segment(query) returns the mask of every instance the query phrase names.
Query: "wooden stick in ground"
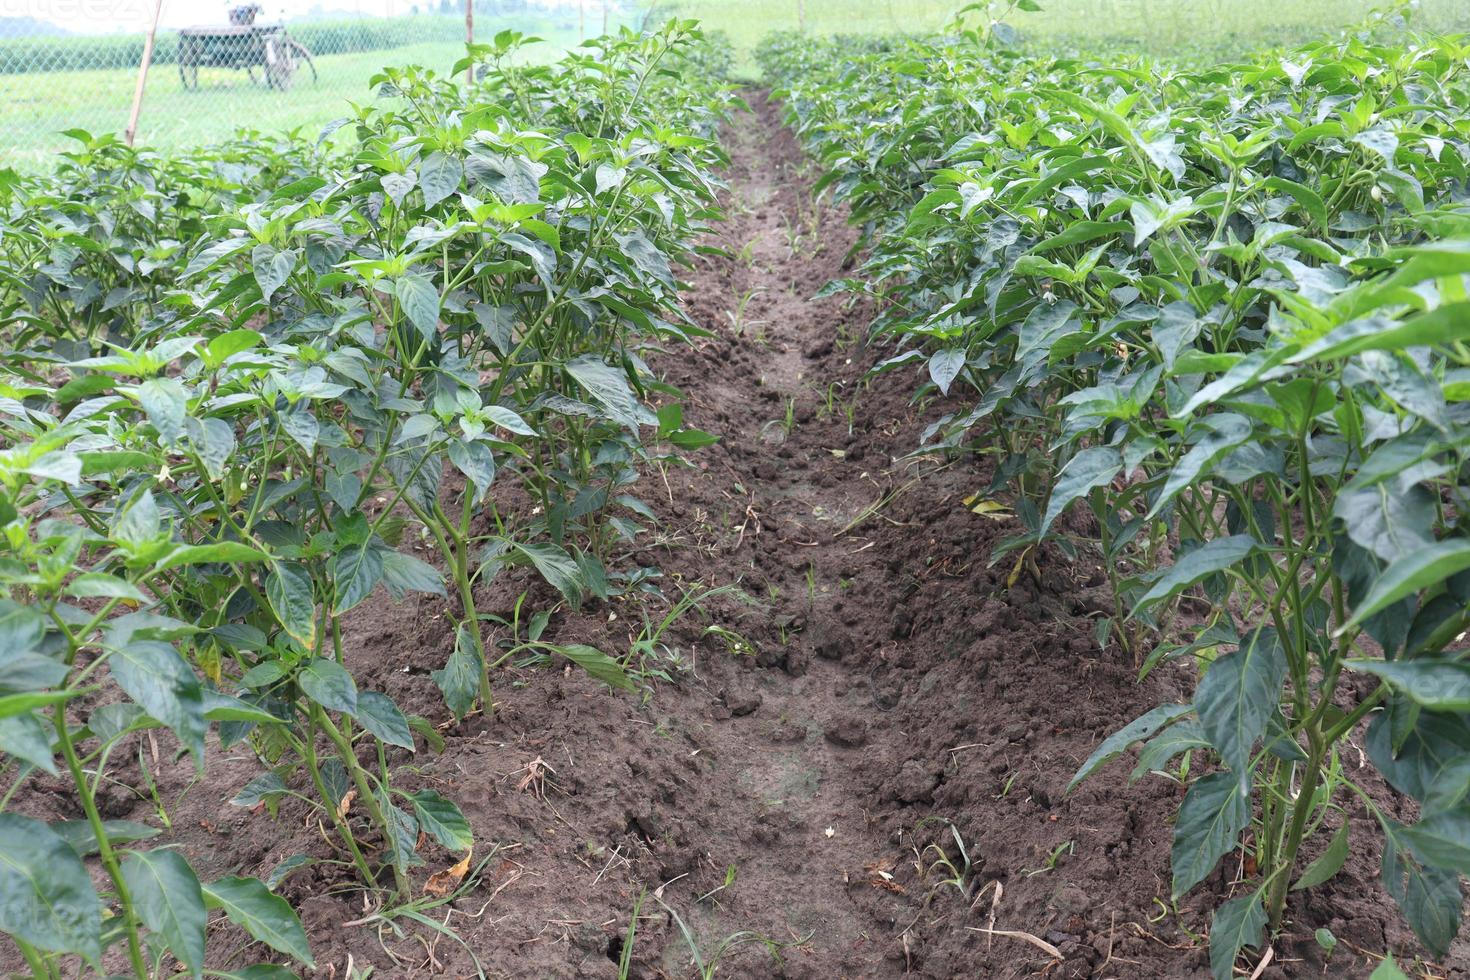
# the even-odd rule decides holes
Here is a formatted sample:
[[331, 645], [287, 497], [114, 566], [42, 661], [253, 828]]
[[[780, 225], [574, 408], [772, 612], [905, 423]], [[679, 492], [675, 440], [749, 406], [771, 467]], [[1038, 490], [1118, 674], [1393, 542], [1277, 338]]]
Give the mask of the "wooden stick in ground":
[[[466, 41], [467, 45], [474, 45], [474, 0], [464, 0], [465, 8]], [[472, 62], [466, 69], [466, 86], [472, 85], [474, 80], [474, 66]]]
[[151, 24], [146, 37], [136, 84], [128, 123], [124, 135], [126, 145], [132, 147], [134, 143], [148, 71], [151, 63], [161, 11], [162, 0], [155, 0], [155, 9]]

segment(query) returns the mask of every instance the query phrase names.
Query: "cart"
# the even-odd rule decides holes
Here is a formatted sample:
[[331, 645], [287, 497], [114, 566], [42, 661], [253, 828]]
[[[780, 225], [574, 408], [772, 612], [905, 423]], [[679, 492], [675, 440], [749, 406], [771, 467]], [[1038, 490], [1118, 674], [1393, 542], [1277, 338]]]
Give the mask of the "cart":
[[256, 25], [255, 19], [262, 9], [258, 3], [231, 8], [229, 25], [184, 28], [180, 30], [178, 46], [178, 70], [185, 89], [198, 88], [200, 67], [214, 67], [245, 70], [253, 83], [281, 90], [289, 89], [299, 65], [304, 62], [311, 70], [314, 83], [318, 78], [310, 50], [290, 36], [283, 25]]

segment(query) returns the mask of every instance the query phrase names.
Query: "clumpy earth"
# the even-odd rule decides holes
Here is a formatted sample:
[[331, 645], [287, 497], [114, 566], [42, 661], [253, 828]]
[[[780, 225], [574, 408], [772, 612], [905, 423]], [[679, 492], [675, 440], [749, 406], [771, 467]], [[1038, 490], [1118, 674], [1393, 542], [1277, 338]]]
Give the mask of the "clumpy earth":
[[[428, 674], [446, 660], [453, 637], [441, 599], [375, 600], [352, 614], [348, 660], [361, 688], [381, 690], [442, 726], [444, 750], [392, 755], [404, 788], [435, 787], [464, 807], [478, 840], [467, 894], [425, 911], [441, 932], [400, 917], [390, 926], [339, 868], [317, 864], [289, 874], [279, 888], [302, 912], [322, 976], [578, 978], [661, 977], [859, 978], [1206, 977], [1208, 915], [1243, 873], [1236, 857], [1176, 906], [1169, 901], [1168, 850], [1180, 787], [1156, 776], [1129, 786], [1127, 758], [1067, 795], [1066, 783], [1099, 740], [1155, 702], [1188, 698], [1192, 678], [1163, 668], [1140, 685], [1132, 656], [1096, 646], [1093, 621], [1112, 610], [1097, 563], [1045, 552], [1013, 579], [1011, 561], [990, 565], [991, 547], [1017, 529], [1005, 511], [976, 515], [965, 501], [990, 483], [986, 460], [913, 454], [941, 405], [911, 406], [909, 376], [864, 377], [883, 352], [863, 345], [870, 310], [813, 295], [848, 264], [854, 235], [840, 210], [811, 200], [809, 169], [773, 103], [757, 92], [729, 128], [728, 219], [712, 235], [724, 254], [700, 257], [687, 273], [689, 315], [716, 337], [652, 359], [656, 369], [684, 391], [686, 419], [723, 437], [684, 468], [650, 472], [637, 489], [660, 519], [622, 564], [657, 567], [665, 599], [719, 588], [655, 639], [640, 694], [615, 694], [566, 663], [497, 671], [498, 710], [454, 724]], [[181, 845], [204, 874], [267, 874], [294, 855], [330, 856], [326, 836], [301, 806], [286, 802], [277, 816], [225, 804], [259, 769], [246, 752], [217, 753], [202, 784], [147, 743], [138, 746], [166, 801], [172, 829], [157, 841]], [[1334, 882], [1296, 899], [1263, 978], [1365, 977], [1387, 950], [1406, 966], [1423, 953], [1378, 881], [1377, 832], [1356, 811], [1353, 857]], [[669, 604], [649, 596], [554, 613], [544, 638], [623, 655]], [[542, 582], [506, 574], [485, 588], [480, 607], [507, 616], [525, 589], [529, 608], [551, 608], [557, 598]], [[135, 761], [107, 797], [110, 816], [159, 823]], [[211, 936], [211, 959], [222, 968], [267, 957], [225, 925]], [[36, 781], [20, 804], [40, 817], [74, 816], [60, 785]], [[1470, 952], [1462, 942], [1429, 976], [1470, 976]], [[1312, 935], [1325, 926], [1339, 941], [1329, 961]], [[456, 859], [434, 851], [418, 882]], [[1392, 813], [1403, 808], [1381, 784], [1376, 791]]]

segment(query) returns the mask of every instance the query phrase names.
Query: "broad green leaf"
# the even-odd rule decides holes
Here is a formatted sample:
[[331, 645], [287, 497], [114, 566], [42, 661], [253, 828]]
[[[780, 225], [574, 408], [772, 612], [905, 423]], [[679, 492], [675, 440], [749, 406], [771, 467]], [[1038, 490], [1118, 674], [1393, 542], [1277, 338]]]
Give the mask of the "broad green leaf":
[[1350, 668], [1377, 676], [1405, 694], [1415, 702], [1433, 711], [1460, 712], [1470, 711], [1470, 662], [1441, 658], [1422, 658], [1413, 660], [1385, 661], [1366, 659], [1354, 659], [1344, 662]]
[[275, 562], [265, 581], [265, 592], [276, 618], [289, 635], [308, 650], [314, 648], [317, 628], [315, 599], [310, 574], [304, 566], [293, 562]]
[[463, 851], [473, 847], [473, 834], [469, 824], [457, 805], [432, 790], [421, 790], [409, 794], [420, 829], [433, 837], [445, 848], [452, 851]]
[[1251, 438], [1253, 428], [1250, 422], [1242, 416], [1231, 413], [1222, 413], [1208, 418], [1209, 430], [1179, 461], [1170, 472], [1165, 484], [1146, 516], [1151, 521], [1184, 489], [1207, 477], [1215, 463]]
[[211, 563], [243, 564], [270, 560], [266, 553], [244, 543], [226, 541], [203, 545], [179, 545], [158, 562], [156, 568], [161, 571], [184, 566]]
[[207, 915], [203, 894], [197, 878], [185, 859], [175, 851], [160, 849], [149, 851], [128, 851], [122, 863], [122, 873], [137, 913], [149, 929], [161, 936], [168, 948], [196, 980], [201, 977], [205, 952], [205, 934]]
[[951, 383], [965, 365], [966, 353], [963, 348], [947, 348], [935, 352], [930, 358], [928, 365], [929, 374], [931, 379], [944, 395], [948, 395]]
[[381, 553], [368, 543], [347, 546], [332, 557], [330, 564], [332, 581], [337, 594], [332, 613], [339, 615], [353, 608], [369, 596], [383, 576], [383, 561]]
[[134, 394], [165, 446], [172, 446], [181, 441], [185, 433], [185, 419], [187, 412], [187, 399], [183, 386], [177, 379], [169, 377], [146, 380], [132, 390]]
[[[61, 821], [51, 824], [51, 829], [64, 839], [77, 855], [84, 858], [99, 853], [100, 847], [89, 820], [84, 819]], [[141, 823], [128, 820], [103, 820], [103, 830], [109, 845], [126, 844], [154, 838], [160, 835], [162, 831]]]
[[424, 196], [424, 204], [426, 208], [433, 206], [458, 190], [463, 176], [463, 167], [456, 157], [436, 151], [420, 162], [418, 182]]
[[558, 546], [548, 543], [522, 543], [510, 541], [512, 547], [529, 558], [538, 571], [547, 581], [566, 597], [574, 607], [579, 606], [584, 596], [583, 584], [579, 567], [573, 558]]
[[1123, 469], [1123, 458], [1116, 449], [1109, 447], [1090, 447], [1082, 450], [1072, 457], [1058, 474], [1039, 533], [1043, 535], [1072, 502], [1087, 495], [1095, 488], [1109, 484]]
[[1470, 567], [1470, 540], [1450, 539], [1418, 550], [1392, 563], [1382, 572], [1362, 601], [1357, 604], [1349, 621], [1340, 628], [1339, 632], [1358, 626], [1366, 619], [1401, 600], [1449, 578]]
[[1336, 875], [1341, 869], [1349, 856], [1350, 826], [1348, 821], [1344, 819], [1325, 850], [1303, 872], [1296, 882], [1290, 887], [1293, 891], [1313, 888], [1325, 883]]
[[1415, 933], [1434, 956], [1443, 956], [1459, 931], [1463, 900], [1459, 874], [1454, 871], [1422, 866], [1408, 851], [1408, 843], [1401, 838], [1406, 828], [1385, 818], [1380, 818], [1385, 835], [1380, 876], [1385, 888], [1395, 900]]
[[410, 591], [441, 595], [446, 594], [442, 575], [431, 565], [411, 555], [388, 550], [382, 553], [383, 583], [396, 599]]
[[296, 914], [286, 900], [274, 894], [259, 879], [231, 876], [202, 887], [203, 898], [209, 908], [222, 909], [231, 921], [242, 927], [250, 936], [278, 951], [293, 957], [309, 967], [314, 966], [306, 934]]
[[1174, 595], [1211, 575], [1225, 571], [1260, 549], [1259, 543], [1248, 535], [1234, 535], [1216, 539], [1179, 557], [1175, 563], [1167, 568], [1147, 592], [1136, 603], [1135, 612]]
[[426, 277], [411, 274], [396, 280], [395, 293], [402, 309], [409, 321], [419, 332], [423, 339], [430, 340], [437, 335], [440, 312], [440, 293]]
[[1209, 938], [1211, 973], [1214, 980], [1230, 980], [1234, 975], [1234, 962], [1243, 948], [1259, 948], [1267, 921], [1267, 915], [1263, 904], [1261, 890], [1224, 902], [1213, 915]]
[[1249, 826], [1251, 811], [1248, 791], [1233, 772], [1216, 772], [1202, 777], [1190, 786], [1179, 809], [1174, 830], [1171, 858], [1173, 873], [1172, 895], [1177, 900], [1211, 873], [1220, 860], [1237, 846], [1241, 833]]
[[567, 371], [586, 392], [605, 409], [613, 420], [637, 435], [640, 426], [639, 405], [622, 370], [608, 365], [594, 355], [584, 355], [568, 362], [565, 366]]
[[205, 723], [201, 685], [194, 672], [171, 645], [162, 641], [132, 639], [112, 650], [108, 663], [112, 675], [120, 687], [150, 715], [173, 731], [180, 741], [194, 755], [198, 765], [203, 765]]
[[1251, 779], [1250, 761], [1255, 743], [1265, 734], [1269, 717], [1279, 711], [1282, 687], [1288, 668], [1285, 652], [1274, 629], [1259, 628], [1248, 635], [1237, 651], [1218, 657], [1198, 684], [1194, 704], [1202, 729], [1227, 765], [1247, 790]]
[[547, 648], [555, 651], [575, 663], [596, 679], [604, 682], [617, 689], [628, 690], [636, 689], [635, 685], [617, 661], [595, 648], [581, 644], [548, 645]]
[[333, 660], [317, 657], [311, 659], [297, 675], [297, 680], [303, 692], [317, 704], [327, 709], [354, 716], [358, 709], [358, 694], [354, 680], [347, 670]]
[[0, 813], [0, 929], [45, 951], [78, 953], [96, 966], [101, 954], [101, 905], [85, 866], [67, 842], [38, 820], [10, 813]]
[[462, 719], [473, 706], [480, 692], [480, 677], [482, 662], [469, 630], [476, 627], [462, 623], [457, 629], [454, 649], [443, 669], [431, 672], [431, 677], [444, 694], [446, 704], [457, 719]]
[[357, 719], [359, 724], [384, 743], [396, 745], [413, 751], [415, 747], [408, 720], [388, 695], [373, 691], [359, 691], [357, 698]]

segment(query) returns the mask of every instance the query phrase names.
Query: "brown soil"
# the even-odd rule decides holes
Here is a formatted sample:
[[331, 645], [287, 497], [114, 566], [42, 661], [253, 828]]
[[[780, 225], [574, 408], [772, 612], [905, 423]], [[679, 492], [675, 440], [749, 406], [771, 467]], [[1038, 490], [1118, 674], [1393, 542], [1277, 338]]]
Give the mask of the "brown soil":
[[[714, 238], [729, 255], [702, 259], [690, 272], [690, 314], [718, 338], [654, 361], [685, 393], [687, 418], [724, 436], [689, 468], [648, 475], [639, 489], [661, 521], [624, 564], [660, 567], [663, 593], [734, 584], [661, 637], [669, 681], [651, 681], [643, 696], [613, 695], [576, 669], [501, 671], [497, 713], [446, 728], [446, 751], [396, 757], [405, 787], [435, 786], [464, 806], [487, 862], [472, 893], [430, 913], [459, 939], [399, 919], [400, 932], [365, 919], [364, 894], [340, 873], [315, 866], [288, 877], [281, 889], [302, 911], [323, 976], [374, 967], [376, 977], [475, 976], [612, 978], [630, 940], [633, 978], [696, 977], [692, 948], [723, 977], [1206, 977], [1208, 915], [1239, 870], [1232, 862], [1173, 910], [1167, 909], [1170, 821], [1179, 792], [1160, 777], [1129, 786], [1121, 762], [1068, 797], [1065, 782], [1101, 738], [1154, 702], [1186, 696], [1188, 678], [1162, 671], [1140, 686], [1130, 658], [1096, 649], [1090, 616], [1108, 608], [1096, 565], [1041, 555], [1039, 577], [988, 565], [990, 550], [1015, 524], [972, 513], [962, 502], [990, 482], [985, 461], [910, 457], [937, 406], [909, 406], [909, 377], [862, 378], [879, 353], [861, 345], [866, 312], [810, 297], [841, 269], [854, 237], [838, 209], [812, 205], [800, 150], [769, 102], [752, 94], [753, 111], [730, 124], [729, 217]], [[258, 769], [238, 751], [212, 759], [207, 780], [184, 795], [188, 766], [156, 765], [177, 842], [205, 874], [265, 874], [293, 853], [328, 856], [325, 837], [289, 802], [277, 817], [224, 804]], [[1419, 948], [1377, 880], [1376, 833], [1364, 822], [1346, 872], [1292, 907], [1293, 922], [1263, 977], [1365, 976], [1385, 949], [1411, 960]], [[448, 655], [449, 631], [440, 601], [371, 602], [349, 625], [350, 664], [362, 687], [388, 691], [406, 710], [449, 720], [429, 675]], [[648, 597], [553, 616], [548, 639], [591, 643], [621, 656], [648, 616], [659, 621], [668, 604]], [[555, 599], [540, 583], [504, 576], [485, 591], [481, 608], [507, 613], [526, 587], [538, 609]], [[37, 782], [21, 803], [41, 817], [74, 816], [58, 785]], [[239, 933], [222, 927], [210, 954], [221, 966], [264, 958], [259, 946], [238, 957]], [[151, 806], [119, 789], [107, 816], [151, 820]], [[1341, 941], [1328, 964], [1311, 936], [1324, 925]], [[1440, 975], [1470, 976], [1470, 955], [1462, 943]], [[712, 623], [745, 639], [750, 653], [705, 630]], [[1022, 937], [1024, 933], [1057, 947], [1061, 964]], [[421, 877], [454, 861], [434, 852]]]

